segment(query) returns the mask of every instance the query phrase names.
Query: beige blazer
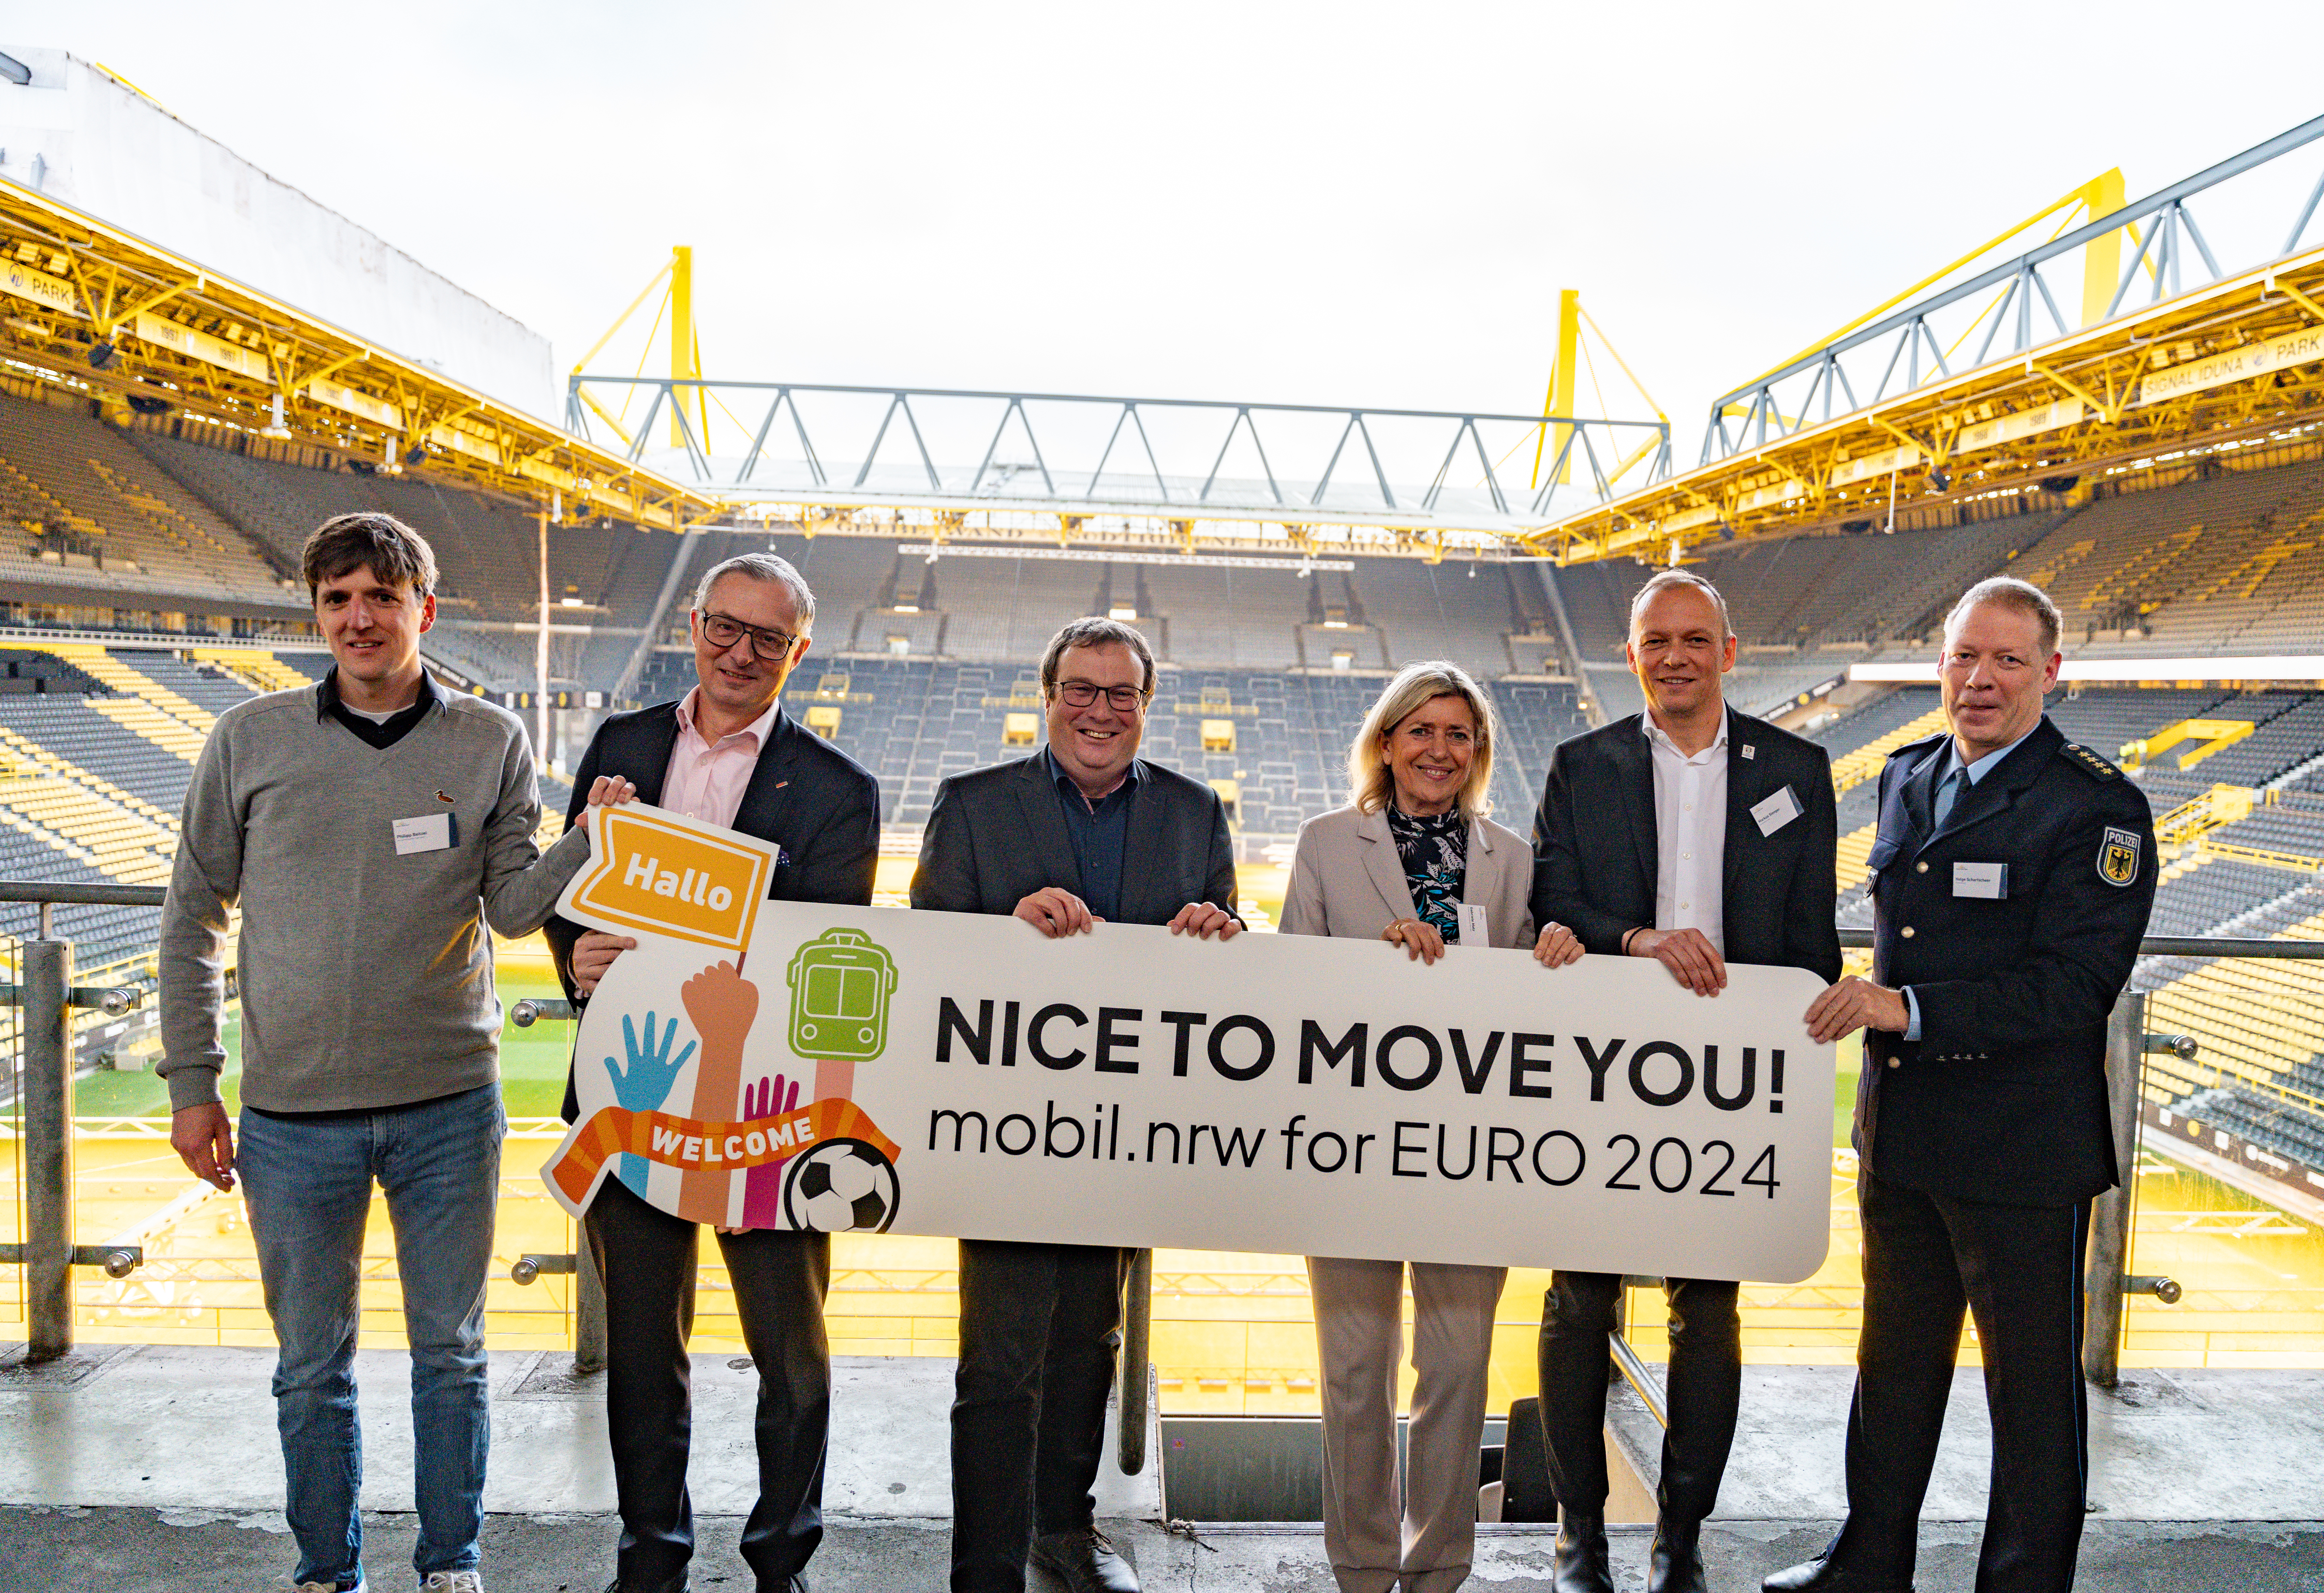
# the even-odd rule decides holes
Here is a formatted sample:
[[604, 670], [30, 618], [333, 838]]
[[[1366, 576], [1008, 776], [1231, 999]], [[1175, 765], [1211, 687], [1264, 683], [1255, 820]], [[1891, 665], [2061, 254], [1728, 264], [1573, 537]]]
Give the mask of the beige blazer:
[[[1376, 939], [1391, 922], [1416, 916], [1385, 813], [1362, 814], [1351, 806], [1319, 816], [1304, 824], [1297, 839], [1280, 930], [1284, 933]], [[1480, 817], [1471, 826], [1462, 898], [1464, 905], [1483, 905], [1486, 908], [1491, 946], [1530, 949], [1536, 937], [1529, 907], [1534, 861], [1528, 843], [1517, 832]]]

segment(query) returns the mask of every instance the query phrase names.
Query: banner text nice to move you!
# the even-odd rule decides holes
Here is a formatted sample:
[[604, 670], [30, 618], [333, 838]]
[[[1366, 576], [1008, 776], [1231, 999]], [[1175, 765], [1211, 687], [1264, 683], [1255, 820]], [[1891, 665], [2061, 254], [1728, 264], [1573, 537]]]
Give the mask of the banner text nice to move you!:
[[1053, 943], [1018, 919], [765, 901], [778, 847], [636, 805], [592, 810], [596, 847], [560, 907], [570, 918], [636, 937], [586, 1006], [576, 1047], [580, 1119], [543, 1174], [555, 1197], [576, 1214], [609, 1175], [672, 1213], [711, 1223], [1509, 1265], [1794, 1283], [1818, 1269], [1829, 1241], [1832, 1049], [1809, 1041], [1801, 1017], [1821, 984], [1802, 970], [1736, 966], [1721, 996], [1694, 998], [1651, 960], [1596, 956], [1549, 971], [1523, 952], [1458, 947], [1430, 967], [1380, 942], [1245, 934], [1222, 944], [1122, 924]]

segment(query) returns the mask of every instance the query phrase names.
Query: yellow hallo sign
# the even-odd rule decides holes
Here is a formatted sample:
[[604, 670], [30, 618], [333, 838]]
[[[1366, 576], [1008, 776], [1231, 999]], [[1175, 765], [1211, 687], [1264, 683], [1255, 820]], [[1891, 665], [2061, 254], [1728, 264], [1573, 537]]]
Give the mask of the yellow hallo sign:
[[711, 832], [641, 804], [591, 808], [592, 859], [570, 888], [567, 901], [592, 920], [734, 951], [747, 948], [760, 904], [765, 899], [776, 856], [775, 847], [731, 832]]

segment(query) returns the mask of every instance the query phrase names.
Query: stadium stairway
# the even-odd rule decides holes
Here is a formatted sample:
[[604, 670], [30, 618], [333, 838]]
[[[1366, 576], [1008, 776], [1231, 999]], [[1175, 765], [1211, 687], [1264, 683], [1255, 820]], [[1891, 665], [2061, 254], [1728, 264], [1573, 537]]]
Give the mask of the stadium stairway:
[[189, 655], [195, 663], [226, 674], [261, 694], [289, 689], [300, 689], [315, 683], [309, 676], [277, 658], [272, 652], [248, 649], [195, 648]]
[[144, 675], [100, 646], [61, 642], [46, 649], [120, 695], [112, 697], [89, 699], [91, 708], [191, 763], [197, 760], [203, 742], [215, 721], [215, 714]]

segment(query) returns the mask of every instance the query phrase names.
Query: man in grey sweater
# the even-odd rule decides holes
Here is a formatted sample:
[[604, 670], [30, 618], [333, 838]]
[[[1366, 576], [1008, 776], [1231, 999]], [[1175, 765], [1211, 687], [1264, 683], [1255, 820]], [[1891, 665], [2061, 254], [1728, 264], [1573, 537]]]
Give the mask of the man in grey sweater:
[[[240, 1172], [280, 1358], [273, 1382], [302, 1593], [361, 1591], [360, 1450], [354, 1376], [361, 1250], [375, 1179], [392, 1220], [411, 1359], [420, 1579], [430, 1593], [481, 1593], [477, 1542], [489, 1427], [482, 1329], [504, 1121], [497, 1082], [497, 1009], [490, 931], [520, 935], [540, 927], [588, 851], [585, 825], [541, 854], [532, 838], [540, 816], [531, 754], [521, 721], [495, 704], [440, 691], [420, 665], [420, 637], [434, 622], [436, 564], [427, 542], [392, 516], [365, 513], [327, 521], [306, 543], [303, 569], [336, 668], [318, 686], [261, 695], [220, 715], [191, 780], [160, 937], [161, 1008], [174, 1147], [195, 1174], [227, 1191]], [[237, 901], [242, 1073], [239, 1152], [220, 1097], [226, 935]], [[625, 799], [626, 782], [599, 780], [591, 802]]]

